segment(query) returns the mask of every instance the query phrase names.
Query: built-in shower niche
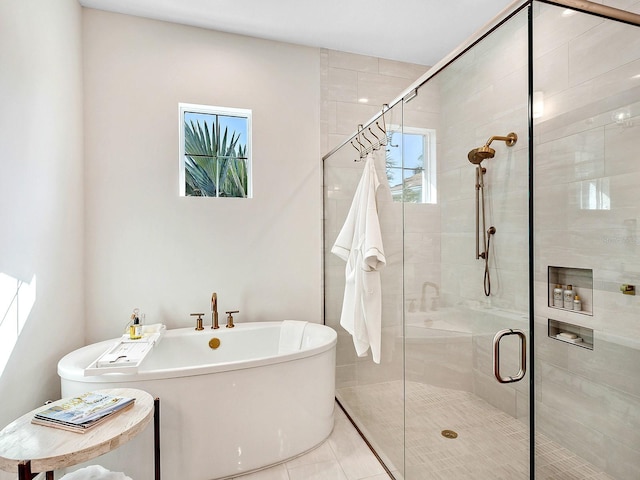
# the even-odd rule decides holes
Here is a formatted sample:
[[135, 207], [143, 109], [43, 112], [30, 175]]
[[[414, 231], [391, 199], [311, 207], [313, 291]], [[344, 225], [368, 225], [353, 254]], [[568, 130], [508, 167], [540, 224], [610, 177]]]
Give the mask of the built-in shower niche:
[[[564, 267], [548, 266], [548, 306], [557, 309], [585, 315], [593, 316], [593, 270], [589, 269]], [[564, 292], [568, 285], [572, 285], [573, 294], [578, 296], [581, 302], [580, 311], [573, 308], [564, 308], [562, 301], [558, 306], [554, 298], [554, 290], [559, 284]]]
[[558, 321], [552, 319], [548, 319], [548, 336], [553, 339], [591, 350], [593, 350], [593, 329], [573, 324]]

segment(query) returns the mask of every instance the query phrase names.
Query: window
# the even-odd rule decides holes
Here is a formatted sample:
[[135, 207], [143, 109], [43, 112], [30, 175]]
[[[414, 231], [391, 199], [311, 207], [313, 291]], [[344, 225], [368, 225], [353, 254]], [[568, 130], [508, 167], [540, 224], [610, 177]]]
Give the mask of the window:
[[413, 203], [437, 203], [435, 140], [435, 130], [419, 128], [404, 127], [403, 129], [391, 129], [388, 133], [388, 143], [386, 161], [386, 170], [390, 188], [394, 201]]
[[610, 188], [609, 179], [610, 178], [606, 177], [589, 180], [578, 182], [578, 201], [581, 209], [586, 210], [611, 210]]
[[186, 104], [180, 104], [180, 196], [251, 198], [251, 110]]

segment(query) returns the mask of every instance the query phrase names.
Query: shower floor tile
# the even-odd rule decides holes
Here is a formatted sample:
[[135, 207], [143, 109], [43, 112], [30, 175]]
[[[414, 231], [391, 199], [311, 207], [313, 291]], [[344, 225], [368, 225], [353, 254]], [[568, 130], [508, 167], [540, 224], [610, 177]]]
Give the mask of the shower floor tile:
[[[353, 417], [358, 419], [358, 425], [392, 471], [405, 462], [405, 480], [439, 479], [510, 480], [527, 480], [529, 476], [529, 438], [528, 425], [503, 412], [471, 393], [432, 386], [415, 382], [406, 382], [406, 413], [402, 411], [402, 383], [398, 381], [342, 388], [337, 390], [338, 398]], [[542, 434], [536, 434], [537, 451], [536, 480], [614, 480], [568, 450], [556, 444]], [[459, 435], [455, 439], [445, 438], [440, 432], [451, 429]]]

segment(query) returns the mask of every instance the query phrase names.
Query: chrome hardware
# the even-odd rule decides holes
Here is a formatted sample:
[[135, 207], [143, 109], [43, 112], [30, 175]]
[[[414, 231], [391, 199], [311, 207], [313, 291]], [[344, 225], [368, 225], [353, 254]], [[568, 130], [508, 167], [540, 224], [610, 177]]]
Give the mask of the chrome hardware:
[[212, 320], [212, 324], [211, 328], [214, 329], [218, 329], [219, 327], [218, 319], [217, 304], [217, 293], [214, 292], [212, 295], [211, 302]]
[[403, 103], [408, 103], [415, 98], [418, 94], [418, 90], [419, 89], [415, 88], [414, 89], [407, 93], [403, 98]]
[[[389, 108], [389, 104], [383, 104], [381, 114], [379, 118], [381, 118], [383, 126], [381, 128], [379, 121], [375, 120], [375, 124], [382, 134], [378, 136], [371, 130], [373, 123], [373, 119], [366, 127], [362, 124], [357, 125], [357, 133], [349, 140], [351, 144], [359, 153], [359, 158], [354, 161], [360, 161], [365, 158], [371, 152], [379, 150], [387, 145], [389, 137], [387, 136], [386, 123], [384, 115]], [[376, 138], [376, 142], [372, 142], [366, 135], [365, 129], [367, 129], [371, 135]], [[369, 143], [369, 147], [360, 141], [361, 136], [367, 142]], [[345, 141], [343, 145], [344, 145], [348, 142]], [[413, 91], [417, 93], [417, 89]], [[332, 151], [329, 155], [333, 153]]]
[[[526, 334], [520, 330], [506, 329], [496, 333], [493, 340], [493, 365], [494, 375], [499, 383], [513, 383], [521, 380], [526, 374]], [[520, 340], [520, 367], [518, 373], [514, 376], [503, 378], [500, 373], [500, 342], [503, 337], [510, 335], [517, 335]]]
[[196, 325], [195, 330], [199, 331], [204, 329], [203, 324], [202, 315], [203, 317], [204, 313], [192, 313], [191, 316], [195, 316], [199, 317], [196, 320]]
[[239, 311], [226, 311], [228, 312], [224, 312], [228, 315], [227, 318], [227, 323], [226, 328], [234, 328], [234, 320], [232, 314], [237, 313], [239, 313]]

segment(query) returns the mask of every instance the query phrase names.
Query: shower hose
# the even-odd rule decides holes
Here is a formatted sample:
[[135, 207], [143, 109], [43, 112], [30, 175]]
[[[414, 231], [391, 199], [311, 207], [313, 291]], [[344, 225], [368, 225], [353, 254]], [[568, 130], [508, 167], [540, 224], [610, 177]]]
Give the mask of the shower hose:
[[490, 296], [491, 290], [491, 282], [489, 270], [489, 255], [490, 243], [492, 234], [490, 233], [491, 229], [486, 232], [488, 233], [487, 246], [484, 258], [485, 262], [484, 277], [484, 290], [485, 296]]

